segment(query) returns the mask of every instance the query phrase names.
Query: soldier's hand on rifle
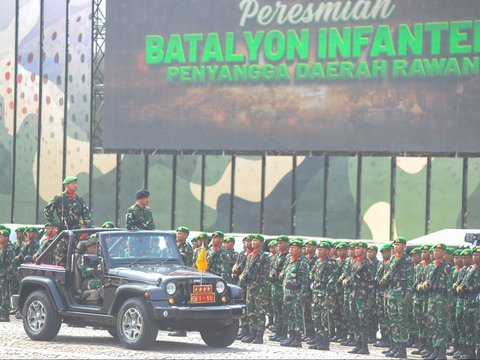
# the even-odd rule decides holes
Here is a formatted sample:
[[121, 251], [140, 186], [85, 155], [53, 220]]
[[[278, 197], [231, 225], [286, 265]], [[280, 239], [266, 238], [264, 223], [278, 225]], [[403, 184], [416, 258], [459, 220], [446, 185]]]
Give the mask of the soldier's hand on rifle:
[[458, 294], [462, 294], [464, 291], [464, 287], [460, 285], [461, 286], [457, 286], [456, 291]]
[[387, 285], [389, 280], [388, 275], [385, 275], [380, 279], [379, 284], [381, 286], [385, 286]]
[[454, 283], [452, 286], [452, 288], [456, 293], [457, 291], [457, 289], [459, 285], [458, 283]]
[[344, 277], [346, 276], [342, 275], [338, 278], [337, 282], [340, 284], [342, 284], [344, 279], [346, 278]]
[[342, 282], [342, 286], [346, 288], [348, 287], [350, 283], [348, 279], [344, 279]]

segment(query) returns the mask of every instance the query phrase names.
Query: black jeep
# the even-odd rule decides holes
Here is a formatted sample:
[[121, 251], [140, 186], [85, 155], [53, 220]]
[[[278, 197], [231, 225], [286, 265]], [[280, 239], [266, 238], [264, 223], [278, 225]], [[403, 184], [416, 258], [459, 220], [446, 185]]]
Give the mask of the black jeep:
[[174, 238], [170, 232], [154, 231], [131, 231], [107, 229], [84, 229], [61, 232], [33, 264], [22, 264], [17, 273], [20, 283], [19, 294], [12, 297], [15, 304], [22, 312], [24, 329], [32, 340], [51, 340], [57, 335], [62, 322], [74, 326], [84, 327], [89, 326], [107, 330], [113, 337], [118, 337], [124, 346], [133, 349], [145, 349], [154, 343], [159, 329], [172, 330], [199, 331], [205, 343], [213, 347], [227, 347], [233, 343], [238, 331], [238, 320], [245, 308], [242, 290], [238, 286], [227, 284], [221, 277], [208, 273], [199, 273], [196, 269], [186, 267], [178, 250]]

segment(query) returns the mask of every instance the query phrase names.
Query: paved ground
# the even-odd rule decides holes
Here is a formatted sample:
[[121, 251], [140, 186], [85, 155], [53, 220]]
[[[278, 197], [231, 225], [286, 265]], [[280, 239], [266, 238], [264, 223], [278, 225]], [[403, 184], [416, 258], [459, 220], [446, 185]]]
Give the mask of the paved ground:
[[[189, 333], [186, 338], [177, 338], [169, 337], [166, 333], [160, 332], [155, 345], [148, 351], [134, 351], [123, 348], [118, 341], [110, 336], [106, 331], [80, 328], [74, 328], [63, 325], [57, 337], [52, 342], [36, 342], [29, 339], [24, 332], [22, 322], [12, 318], [11, 323], [0, 323], [0, 331], [2, 338], [0, 345], [0, 359], [20, 358], [27, 359], [50, 359], [54, 358], [69, 359], [109, 359], [114, 358], [137, 359], [216, 359], [334, 359], [386, 359], [377, 348], [370, 346], [371, 355], [358, 356], [346, 353], [350, 348], [332, 344], [331, 351], [326, 352], [308, 349], [305, 343], [302, 349], [280, 347], [278, 343], [266, 341], [264, 345], [244, 344], [237, 341], [227, 349], [210, 348], [203, 343], [198, 333]], [[269, 336], [266, 332], [265, 339]]]

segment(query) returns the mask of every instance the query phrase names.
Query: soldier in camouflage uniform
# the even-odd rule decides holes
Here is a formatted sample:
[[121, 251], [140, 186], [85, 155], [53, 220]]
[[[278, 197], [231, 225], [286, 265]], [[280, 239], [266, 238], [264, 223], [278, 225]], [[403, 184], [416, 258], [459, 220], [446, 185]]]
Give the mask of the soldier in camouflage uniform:
[[426, 275], [426, 280], [417, 286], [417, 291], [429, 293], [428, 304], [428, 311], [427, 315], [429, 319], [428, 326], [431, 327], [429, 333], [432, 336], [433, 350], [432, 354], [425, 354], [427, 359], [446, 359], [446, 353], [448, 332], [447, 325], [447, 291], [452, 287], [451, 278], [451, 274], [447, 270], [444, 257], [446, 246], [440, 243], [434, 246], [434, 252], [435, 262], [432, 262]]
[[[464, 300], [463, 317], [463, 324], [465, 331], [465, 347], [463, 353], [459, 358], [462, 359], [478, 359], [480, 355], [480, 325], [479, 321], [480, 313], [480, 303], [479, 299], [480, 291], [480, 247], [476, 247], [473, 251], [473, 264], [468, 267], [459, 285], [457, 285], [455, 289], [458, 294], [462, 296]], [[477, 354], [474, 353], [476, 348]]]
[[372, 307], [374, 303], [374, 280], [373, 267], [371, 261], [366, 257], [368, 245], [364, 242], [356, 242], [355, 252], [356, 258], [351, 263], [351, 268], [349, 273], [342, 282], [343, 287], [351, 289], [351, 301], [350, 305], [351, 321], [356, 341], [356, 345], [354, 349], [350, 350], [349, 353], [362, 354], [369, 354], [368, 345], [368, 338], [366, 324], [366, 318], [368, 309]]
[[289, 252], [288, 254], [289, 243], [289, 239], [286, 235], [282, 235], [276, 238], [278, 251], [271, 264], [269, 274], [269, 279], [271, 286], [271, 296], [273, 315], [276, 327], [274, 334], [268, 338], [272, 341], [281, 341], [286, 339], [288, 329], [287, 328], [286, 315], [284, 309], [284, 302], [283, 297], [284, 295], [282, 281], [279, 276], [288, 262]]
[[417, 323], [414, 318], [413, 308], [415, 304], [414, 300], [416, 296], [415, 286], [415, 282], [416, 268], [420, 263], [422, 259], [421, 248], [417, 247], [410, 251], [410, 255], [412, 259], [413, 265], [413, 272], [414, 276], [412, 288], [412, 306], [409, 307], [408, 319], [413, 319], [413, 321], [409, 321], [409, 339], [406, 347], [413, 348], [418, 348], [419, 344], [419, 328]]
[[[313, 293], [309, 287], [305, 307], [305, 315], [306, 333], [302, 339], [302, 340], [306, 341], [310, 341], [316, 339], [315, 332], [315, 326], [313, 322], [312, 311], [313, 297]], [[309, 264], [310, 271], [312, 270], [318, 259], [318, 257], [316, 254], [318, 243], [314, 240], [309, 240], [304, 243], [304, 247], [306, 248], [306, 254], [305, 256]], [[331, 313], [329, 318], [332, 318]], [[333, 245], [329, 243], [330, 247]]]
[[[331, 341], [337, 342], [341, 342], [345, 340], [347, 335], [347, 330], [345, 317], [344, 304], [344, 299], [343, 286], [338, 281], [338, 275], [337, 277], [334, 291], [331, 295], [332, 299], [332, 318], [336, 328], [336, 335]], [[336, 245], [336, 256], [337, 274], [343, 274], [346, 266], [347, 252], [348, 244], [341, 242]]]
[[377, 347], [389, 347], [391, 343], [391, 335], [389, 323], [387, 316], [386, 309], [386, 300], [385, 298], [386, 286], [380, 286], [379, 282], [386, 272], [388, 266], [388, 262], [391, 256], [391, 244], [386, 244], [381, 247], [380, 251], [382, 256], [382, 260], [379, 264], [375, 276], [375, 288], [376, 286], [375, 297], [376, 307], [378, 314], [378, 319], [380, 330], [381, 336], [381, 340], [377, 342], [374, 346]]
[[[368, 330], [368, 343], [373, 344], [376, 342], [376, 335], [378, 328], [378, 313], [377, 308], [374, 303], [372, 307], [367, 310], [367, 317], [366, 321]], [[371, 262], [373, 267], [374, 281], [374, 288], [373, 299], [376, 300], [376, 292], [375, 276], [377, 272], [379, 265], [379, 260], [377, 259], [378, 247], [372, 245], [367, 248], [367, 257]]]
[[[17, 239], [16, 240], [12, 245], [12, 248], [14, 253], [14, 257], [18, 255], [19, 255], [21, 246], [24, 240], [24, 232], [26, 228], [24, 227], [20, 227], [15, 230]], [[18, 294], [19, 288], [19, 283], [15, 276], [12, 279], [11, 285], [12, 293], [14, 294]], [[15, 263], [14, 261], [13, 266], [13, 273], [17, 270], [20, 265], [20, 263]]]
[[252, 244], [253, 251], [247, 255], [245, 267], [240, 277], [240, 283], [246, 283], [246, 307], [248, 322], [249, 334], [242, 339], [242, 342], [249, 343], [263, 344], [263, 337], [265, 329], [265, 322], [266, 308], [268, 305], [268, 299], [267, 295], [269, 283], [268, 281], [269, 267], [269, 263], [268, 254], [263, 251], [264, 236], [257, 234], [251, 234]]
[[[248, 235], [242, 239], [243, 245], [244, 250], [240, 252], [236, 262], [232, 268], [231, 277], [233, 283], [238, 283], [242, 290], [246, 296], [247, 290], [245, 282], [239, 282], [239, 278], [243, 271], [245, 267], [248, 254], [252, 251], [252, 244], [251, 237]], [[241, 340], [245, 337], [249, 337], [248, 318], [246, 312], [240, 317], [240, 329], [236, 339]]]
[[404, 237], [399, 237], [393, 241], [395, 253], [391, 258], [385, 274], [379, 282], [380, 286], [387, 286], [386, 295], [385, 293], [387, 314], [390, 325], [392, 336], [393, 348], [390, 352], [386, 353], [386, 357], [393, 357], [406, 358], [406, 349], [408, 338], [408, 319], [409, 307], [411, 306], [413, 295], [413, 278], [414, 271], [412, 258], [405, 252], [407, 241]]
[[[270, 286], [269, 291], [270, 289], [269, 302], [267, 308], [267, 317], [268, 321], [267, 322], [266, 327], [275, 333], [269, 337], [269, 340], [276, 335], [277, 330], [276, 329], [276, 320], [274, 320], [274, 310], [272, 305], [273, 303], [272, 294], [272, 290]], [[268, 244], [269, 254], [269, 268], [271, 269], [273, 263], [276, 257], [278, 246], [277, 242], [274, 238], [273, 240], [269, 240]]]
[[154, 230], [155, 226], [151, 209], [148, 207], [149, 203], [149, 198], [150, 194], [148, 190], [140, 190], [136, 192], [136, 203], [130, 207], [127, 211], [126, 216], [126, 226], [127, 230]]
[[[350, 304], [352, 303], [351, 290], [349, 287], [343, 287], [343, 299], [345, 319], [346, 326], [348, 334], [340, 344], [343, 346], [351, 346], [355, 344], [355, 340], [353, 332], [352, 318], [350, 308]], [[352, 264], [356, 259], [355, 251], [356, 242], [352, 242], [348, 244], [348, 256], [345, 261], [345, 266], [343, 271], [338, 280], [341, 285], [345, 279], [350, 275]]]
[[281, 346], [296, 347], [302, 347], [301, 335], [302, 329], [305, 331], [304, 323], [305, 305], [310, 284], [309, 273], [309, 267], [307, 259], [302, 255], [303, 239], [299, 238], [295, 238], [290, 241], [289, 253], [290, 257], [288, 262], [279, 277], [283, 280], [284, 304], [284, 312], [286, 316], [289, 337], [280, 343]]
[[[34, 255], [33, 256], [33, 261], [35, 262], [38, 258], [48, 247], [52, 242], [52, 241], [55, 237], [56, 233], [56, 229], [54, 225], [50, 223], [46, 223], [45, 226], [45, 233], [43, 242], [40, 245], [38, 249]], [[56, 261], [54, 257], [54, 253], [55, 252], [51, 251], [46, 258], [43, 259], [42, 263], [55, 265]]]
[[48, 222], [54, 224], [59, 231], [66, 229], [93, 228], [93, 220], [90, 212], [83, 198], [76, 194], [77, 188], [77, 177], [68, 177], [64, 179], [63, 183], [66, 189], [62, 194], [54, 197], [44, 210], [44, 215]]
[[[233, 236], [225, 236], [223, 243], [226, 251], [229, 256], [229, 268], [232, 269], [238, 258], [239, 254], [240, 253], [236, 252], [234, 248], [235, 244], [235, 237]], [[232, 282], [231, 275], [231, 271], [230, 269], [228, 276], [228, 282]]]
[[38, 250], [39, 246], [39, 242], [37, 239], [38, 233], [38, 229], [32, 226], [27, 228], [25, 232], [26, 234], [26, 239], [22, 243], [19, 253], [14, 260], [16, 264], [20, 264], [26, 262], [33, 262], [33, 256]]
[[176, 239], [177, 247], [181, 255], [184, 262], [185, 266], [192, 267], [193, 265], [193, 249], [191, 245], [186, 241], [190, 231], [190, 229], [183, 226], [181, 226], [176, 229]]
[[224, 233], [220, 231], [216, 231], [212, 233], [212, 246], [207, 250], [206, 254], [208, 263], [208, 267], [207, 271], [222, 277], [225, 281], [229, 282], [230, 278], [231, 270], [230, 257], [228, 253], [222, 246], [223, 241], [224, 237]]
[[9, 232], [3, 228], [0, 232], [0, 322], [9, 322], [10, 320], [9, 316], [10, 306], [10, 291], [9, 289], [11, 281], [14, 275], [12, 269], [13, 271], [13, 265], [14, 251], [12, 245], [10, 245], [8, 240]]
[[313, 302], [312, 311], [316, 334], [315, 338], [308, 342], [310, 349], [325, 350], [330, 350], [329, 346], [330, 342], [330, 312], [332, 305], [332, 296], [335, 292], [336, 282], [338, 278], [338, 270], [336, 261], [332, 259], [328, 254], [332, 245], [326, 242], [321, 242], [318, 246], [318, 259], [314, 266], [311, 268], [310, 275], [312, 282], [311, 286], [313, 295]]
[[[102, 275], [97, 267], [91, 267], [86, 265], [83, 261], [83, 257], [80, 257], [79, 259], [81, 263], [79, 267], [82, 277], [82, 292], [88, 290], [99, 290], [102, 286]], [[97, 234], [92, 234], [89, 240], [85, 240], [86, 246], [86, 252], [89, 254], [97, 254], [97, 246], [98, 242], [97, 238]]]

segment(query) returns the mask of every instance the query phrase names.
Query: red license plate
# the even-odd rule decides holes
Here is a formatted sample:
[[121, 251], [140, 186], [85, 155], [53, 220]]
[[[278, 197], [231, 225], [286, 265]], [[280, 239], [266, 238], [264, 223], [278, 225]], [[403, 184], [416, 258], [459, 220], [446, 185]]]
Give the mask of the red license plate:
[[191, 296], [190, 302], [195, 304], [196, 303], [211, 303], [215, 302], [215, 295], [213, 292], [213, 285], [194, 285], [193, 288], [193, 292]]

